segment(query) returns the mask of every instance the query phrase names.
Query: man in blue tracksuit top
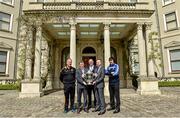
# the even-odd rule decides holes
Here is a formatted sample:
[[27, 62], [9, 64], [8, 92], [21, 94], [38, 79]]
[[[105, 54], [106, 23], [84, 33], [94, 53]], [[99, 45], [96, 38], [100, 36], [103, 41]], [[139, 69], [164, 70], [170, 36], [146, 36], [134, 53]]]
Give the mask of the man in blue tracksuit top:
[[116, 110], [112, 113], [116, 113], [120, 112], [120, 101], [119, 86], [119, 67], [118, 65], [114, 63], [114, 58], [112, 57], [110, 57], [109, 60], [110, 65], [107, 67], [106, 71], [106, 75], [110, 76], [109, 77], [109, 85], [110, 101], [110, 108], [107, 109], [108, 111], [113, 110], [115, 109]]

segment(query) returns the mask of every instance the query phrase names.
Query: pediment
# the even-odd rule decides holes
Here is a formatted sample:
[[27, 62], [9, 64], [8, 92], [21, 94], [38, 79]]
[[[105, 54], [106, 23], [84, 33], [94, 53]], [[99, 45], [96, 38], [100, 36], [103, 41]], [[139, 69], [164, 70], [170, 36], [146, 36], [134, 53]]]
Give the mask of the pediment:
[[180, 42], [178, 41], [173, 41], [165, 45], [165, 48], [176, 47], [176, 46], [180, 46]]
[[0, 48], [9, 49], [13, 49], [13, 47], [8, 44], [4, 43], [5, 42], [0, 42]]

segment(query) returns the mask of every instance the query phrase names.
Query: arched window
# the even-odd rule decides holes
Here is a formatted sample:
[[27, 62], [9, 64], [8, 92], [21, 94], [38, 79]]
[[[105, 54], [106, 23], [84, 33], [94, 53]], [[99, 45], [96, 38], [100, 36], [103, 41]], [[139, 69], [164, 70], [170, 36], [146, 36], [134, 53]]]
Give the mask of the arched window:
[[66, 64], [66, 60], [69, 58], [70, 54], [70, 48], [69, 47], [65, 47], [62, 51], [61, 62], [61, 68], [63, 68]]
[[85, 47], [87, 48], [84, 48], [82, 53], [85, 54], [95, 54], [97, 52], [93, 49], [95, 48], [89, 47]]

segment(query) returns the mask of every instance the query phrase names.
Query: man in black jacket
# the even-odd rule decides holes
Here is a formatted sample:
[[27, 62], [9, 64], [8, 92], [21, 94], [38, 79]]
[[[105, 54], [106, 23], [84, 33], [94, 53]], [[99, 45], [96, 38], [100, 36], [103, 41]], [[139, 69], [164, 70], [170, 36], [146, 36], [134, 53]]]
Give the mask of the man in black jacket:
[[67, 59], [66, 63], [66, 67], [63, 68], [60, 74], [60, 81], [63, 82], [64, 86], [65, 103], [64, 109], [64, 113], [67, 113], [68, 112], [69, 100], [70, 98], [70, 110], [73, 112], [75, 112], [74, 102], [75, 94], [75, 80], [76, 82], [75, 78], [76, 70], [73, 66], [72, 68], [72, 59], [68, 58], [70, 59]]

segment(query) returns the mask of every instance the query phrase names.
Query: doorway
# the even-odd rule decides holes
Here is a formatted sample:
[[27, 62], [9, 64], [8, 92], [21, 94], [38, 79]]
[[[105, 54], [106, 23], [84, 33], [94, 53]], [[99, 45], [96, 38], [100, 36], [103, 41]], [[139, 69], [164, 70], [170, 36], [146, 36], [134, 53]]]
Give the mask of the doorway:
[[96, 63], [96, 52], [94, 48], [91, 47], [87, 47], [83, 49], [82, 54], [82, 60], [84, 61], [85, 65], [85, 67], [88, 67], [88, 63], [89, 59], [93, 59], [95, 65]]
[[93, 59], [94, 63], [95, 66], [96, 64], [96, 56], [83, 56], [82, 59], [85, 65], [85, 67], [88, 67], [88, 63], [89, 59]]

